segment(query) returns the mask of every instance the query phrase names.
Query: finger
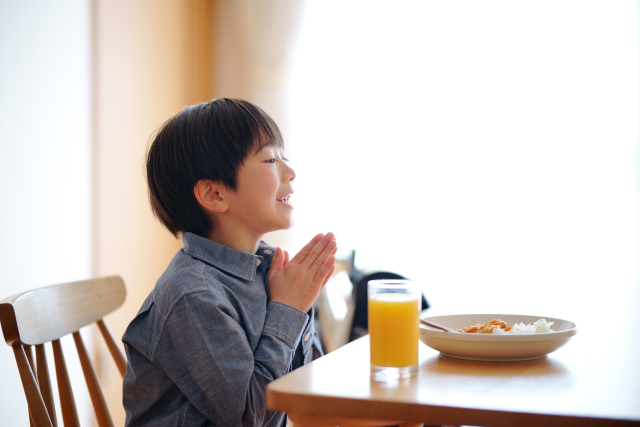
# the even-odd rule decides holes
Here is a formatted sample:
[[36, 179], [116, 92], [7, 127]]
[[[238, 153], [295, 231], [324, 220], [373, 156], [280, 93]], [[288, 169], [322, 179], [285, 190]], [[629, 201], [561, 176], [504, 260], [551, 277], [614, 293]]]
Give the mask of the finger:
[[335, 258], [331, 254], [319, 269], [314, 277], [314, 282], [317, 284], [324, 284], [327, 279], [330, 275], [329, 274], [335, 267]]
[[[317, 269], [324, 263], [331, 252], [336, 245], [334, 238], [333, 233], [327, 233], [310, 251], [307, 256], [301, 264], [309, 269], [315, 265]], [[325, 252], [328, 247], [330, 247], [330, 251], [327, 253]]]
[[321, 233], [317, 235], [308, 243], [295, 255], [291, 261], [298, 264], [301, 264], [316, 244], [321, 241], [324, 236], [325, 235]]
[[322, 289], [326, 285], [328, 281], [332, 276], [334, 272], [336, 267], [335, 264], [334, 264], [329, 273], [324, 280], [323, 284], [322, 285]]
[[278, 246], [275, 251], [274, 257], [273, 257], [268, 275], [268, 281], [282, 268], [284, 264], [283, 262], [285, 258], [283, 254], [283, 250]]
[[[311, 274], [315, 275], [317, 272], [325, 263], [329, 258], [329, 257], [333, 256], [336, 251], [337, 245], [335, 240], [330, 240], [320, 254], [318, 255], [308, 268]], [[303, 267], [308, 264], [308, 260], [313, 259], [313, 249], [303, 264]]]
[[284, 259], [283, 266], [287, 264], [289, 261], [289, 255], [288, 251], [284, 250]]

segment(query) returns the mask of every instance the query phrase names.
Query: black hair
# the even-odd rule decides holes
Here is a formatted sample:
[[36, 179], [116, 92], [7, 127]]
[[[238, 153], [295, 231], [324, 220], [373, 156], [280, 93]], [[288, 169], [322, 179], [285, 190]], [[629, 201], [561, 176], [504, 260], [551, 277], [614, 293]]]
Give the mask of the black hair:
[[275, 122], [260, 108], [244, 100], [222, 98], [188, 107], [165, 123], [158, 131], [147, 151], [146, 160], [146, 174], [152, 211], [174, 236], [186, 231], [202, 236], [208, 235], [212, 227], [211, 222], [200, 206], [194, 194], [194, 185], [202, 179], [221, 183], [231, 190], [237, 190], [237, 174], [247, 158], [265, 145], [271, 143], [283, 149], [282, 136]]

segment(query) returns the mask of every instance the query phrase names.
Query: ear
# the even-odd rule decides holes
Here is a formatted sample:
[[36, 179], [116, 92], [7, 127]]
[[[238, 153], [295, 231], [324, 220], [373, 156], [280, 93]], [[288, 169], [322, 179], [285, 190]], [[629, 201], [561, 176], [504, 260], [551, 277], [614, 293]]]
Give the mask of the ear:
[[226, 187], [221, 183], [208, 180], [199, 180], [194, 187], [194, 194], [198, 202], [206, 211], [213, 212], [225, 212], [228, 208], [228, 202], [226, 198]]

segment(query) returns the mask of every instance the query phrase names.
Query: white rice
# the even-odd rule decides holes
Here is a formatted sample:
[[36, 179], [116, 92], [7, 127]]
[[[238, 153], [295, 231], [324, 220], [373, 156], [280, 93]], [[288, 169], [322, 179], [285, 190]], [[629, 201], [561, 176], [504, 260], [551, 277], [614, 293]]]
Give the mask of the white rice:
[[525, 325], [523, 322], [514, 324], [510, 331], [506, 332], [501, 329], [496, 328], [492, 330], [492, 333], [497, 334], [529, 334], [538, 333], [553, 332], [550, 327], [555, 322], [548, 322], [544, 319], [540, 319], [532, 324]]

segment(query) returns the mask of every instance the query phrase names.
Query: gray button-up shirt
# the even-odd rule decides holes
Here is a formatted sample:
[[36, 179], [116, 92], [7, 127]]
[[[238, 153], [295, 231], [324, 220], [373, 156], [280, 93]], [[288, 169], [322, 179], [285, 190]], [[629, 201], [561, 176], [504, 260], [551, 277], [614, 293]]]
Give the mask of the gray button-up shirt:
[[265, 387], [269, 382], [323, 354], [313, 323], [313, 311], [305, 313], [284, 304], [267, 302], [267, 275], [275, 249], [262, 241], [256, 255], [235, 250], [190, 233], [183, 233], [184, 247], [179, 250], [127, 329], [123, 337], [129, 365], [124, 380], [124, 402], [127, 426], [283, 426], [286, 420], [285, 414], [268, 411], [265, 406]]

